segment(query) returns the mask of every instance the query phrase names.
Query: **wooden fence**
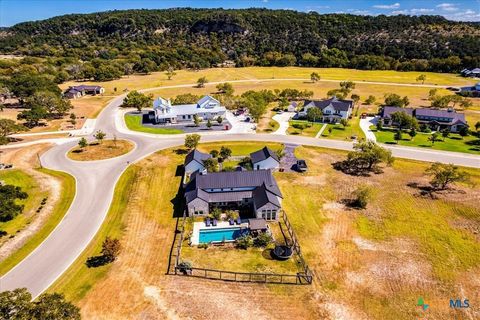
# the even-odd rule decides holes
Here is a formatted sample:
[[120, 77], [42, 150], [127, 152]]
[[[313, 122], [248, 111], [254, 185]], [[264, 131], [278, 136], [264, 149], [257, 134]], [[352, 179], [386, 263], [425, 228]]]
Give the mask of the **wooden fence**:
[[[192, 267], [185, 269], [185, 266], [181, 266], [181, 249], [184, 238], [184, 234], [186, 219], [186, 213], [183, 214], [181, 225], [177, 231], [176, 237], [177, 245], [175, 261], [174, 265], [175, 275], [181, 275], [207, 279], [237, 282], [250, 282], [261, 283], [284, 284], [291, 284], [300, 285], [311, 284], [313, 280], [313, 274], [306, 263], [302, 255], [299, 243], [284, 211], [282, 211], [282, 218], [293, 243], [291, 244], [301, 264], [303, 271], [295, 274], [258, 273], [240, 272]], [[179, 239], [177, 239], [177, 234], [180, 233]]]

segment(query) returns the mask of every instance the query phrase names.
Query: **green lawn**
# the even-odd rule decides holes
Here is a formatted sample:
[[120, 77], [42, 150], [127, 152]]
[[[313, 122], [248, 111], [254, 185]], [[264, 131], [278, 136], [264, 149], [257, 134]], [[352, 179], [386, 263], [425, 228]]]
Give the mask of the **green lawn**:
[[126, 170], [119, 180], [115, 188], [114, 196], [107, 217], [94, 238], [83, 252], [67, 270], [48, 290], [50, 293], [57, 292], [64, 294], [67, 300], [74, 302], [79, 301], [98, 280], [104, 277], [111, 268], [111, 264], [106, 265], [94, 268], [88, 268], [85, 263], [88, 257], [94, 256], [100, 254], [103, 241], [108, 236], [115, 238], [119, 238], [124, 230], [124, 218], [127, 213], [125, 209], [130, 198], [129, 196], [133, 187], [137, 172], [141, 169], [137, 165], [133, 165]]
[[133, 131], [137, 131], [142, 132], [156, 134], [178, 134], [183, 133], [183, 131], [178, 129], [165, 127], [166, 128], [154, 128], [146, 127], [141, 124], [141, 116], [132, 115], [126, 114], [125, 117], [125, 121], [127, 128]]
[[41, 202], [44, 197], [48, 197], [48, 192], [41, 191], [40, 187], [33, 177], [21, 170], [17, 169], [5, 170], [0, 171], [0, 180], [7, 184], [9, 184], [21, 187], [23, 191], [28, 194], [28, 198], [23, 200], [18, 200], [17, 203], [24, 205], [23, 213], [11, 220], [6, 222], [0, 222], [0, 230], [4, 230], [10, 235], [15, 234], [18, 230], [22, 230], [33, 218], [35, 210], [39, 207]]
[[[289, 126], [287, 130], [287, 133], [293, 135], [298, 135], [311, 137], [315, 137], [319, 130], [322, 128], [323, 124], [319, 123], [313, 123], [303, 120], [292, 120], [290, 121], [289, 122]], [[296, 125], [302, 125], [307, 127], [304, 129], [298, 128], [294, 128], [293, 126]]]
[[[431, 135], [427, 133], [418, 132], [416, 136], [411, 140], [407, 132], [404, 132], [402, 140], [398, 141], [399, 146], [400, 145], [415, 147], [419, 147], [438, 150], [469, 153], [474, 154], [480, 154], [480, 139], [473, 136], [468, 136], [463, 138], [457, 134], [450, 134], [450, 136], [446, 138], [440, 137], [441, 141], [436, 141], [433, 145], [427, 138]], [[373, 125], [370, 129], [374, 132], [378, 142], [390, 144], [397, 142], [394, 139], [394, 130], [385, 128], [379, 132]]]
[[[322, 138], [341, 140], [351, 140], [351, 136], [355, 136], [359, 139], [365, 138], [365, 135], [361, 129], [359, 125], [359, 117], [354, 117], [348, 121], [348, 127], [344, 127], [340, 124], [329, 124], [325, 129], [322, 134]], [[329, 128], [332, 128], [332, 132], [329, 134]]]
[[[0, 263], [0, 275], [3, 275], [16, 265], [35, 249], [39, 244], [43, 242], [63, 218], [71, 204], [75, 194], [75, 179], [70, 175], [66, 173], [47, 169], [37, 169], [46, 174], [48, 174], [60, 180], [62, 187], [62, 195], [58, 202], [54, 206], [53, 210], [41, 228], [31, 237], [27, 241], [23, 246]], [[42, 192], [35, 196], [30, 190], [29, 196], [38, 198], [40, 202], [45, 195]]]

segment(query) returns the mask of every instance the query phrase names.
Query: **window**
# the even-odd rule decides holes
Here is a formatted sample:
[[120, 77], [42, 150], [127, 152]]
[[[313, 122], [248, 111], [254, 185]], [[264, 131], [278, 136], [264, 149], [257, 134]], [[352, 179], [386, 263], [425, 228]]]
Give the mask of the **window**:
[[266, 219], [266, 210], [262, 210], [261, 212], [262, 214], [262, 218], [265, 219]]

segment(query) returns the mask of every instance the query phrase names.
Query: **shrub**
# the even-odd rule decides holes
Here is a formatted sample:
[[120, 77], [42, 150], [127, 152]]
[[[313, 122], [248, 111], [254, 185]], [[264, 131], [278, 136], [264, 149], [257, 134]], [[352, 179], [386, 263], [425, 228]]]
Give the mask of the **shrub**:
[[253, 242], [254, 246], [259, 247], [265, 247], [273, 241], [272, 236], [269, 234], [265, 232], [262, 232], [255, 238]]
[[367, 186], [361, 186], [356, 189], [354, 193], [355, 198], [352, 202], [352, 205], [359, 208], [365, 209], [367, 206], [368, 202], [371, 198], [372, 192], [371, 188]]
[[203, 244], [199, 244], [198, 247], [198, 248], [203, 249], [207, 249], [209, 247], [208, 243], [201, 243]]
[[236, 239], [236, 245], [237, 247], [242, 249], [246, 249], [252, 246], [253, 244], [253, 240], [251, 236], [249, 235], [244, 235]]
[[210, 213], [213, 218], [217, 220], [219, 220], [221, 216], [222, 212], [221, 208], [215, 207]]

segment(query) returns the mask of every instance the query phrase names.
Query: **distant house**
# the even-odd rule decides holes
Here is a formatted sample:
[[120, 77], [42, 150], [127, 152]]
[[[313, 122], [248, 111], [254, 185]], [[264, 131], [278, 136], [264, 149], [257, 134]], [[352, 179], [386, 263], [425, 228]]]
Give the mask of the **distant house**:
[[208, 215], [212, 209], [216, 207], [220, 208], [240, 210], [242, 215], [249, 215], [244, 218], [258, 218], [268, 220], [278, 220], [279, 212], [283, 198], [275, 179], [270, 170], [258, 170], [254, 171], [238, 171], [206, 173], [194, 172], [185, 188], [185, 195], [186, 209], [188, 216], [199, 216]]
[[226, 114], [226, 108], [222, 106], [219, 101], [212, 97], [207, 95], [200, 99], [196, 104], [176, 105], [171, 105], [171, 101], [160, 97], [153, 101], [154, 117], [154, 123], [169, 123], [188, 122], [192, 122], [195, 114], [202, 120], [215, 119], [219, 117], [225, 118]]
[[457, 92], [457, 94], [465, 96], [476, 97], [480, 97], [480, 81], [473, 86], [460, 87], [460, 92]]
[[79, 98], [85, 95], [93, 95], [102, 94], [106, 91], [105, 90], [104, 88], [100, 86], [84, 85], [79, 85], [81, 86], [71, 86], [64, 92], [64, 96], [70, 99], [74, 99]]
[[295, 112], [297, 108], [298, 104], [296, 102], [292, 102], [288, 105], [287, 110], [289, 112]]
[[252, 153], [250, 155], [252, 166], [254, 170], [277, 169], [280, 167], [280, 161], [276, 153], [268, 147], [261, 148], [262, 149]]
[[397, 124], [392, 122], [391, 115], [395, 112], [404, 112], [413, 117], [416, 118], [419, 124], [423, 124], [428, 126], [433, 130], [440, 130], [448, 128], [452, 132], [459, 132], [462, 127], [469, 127], [463, 113], [457, 113], [454, 109], [443, 110], [428, 108], [418, 108], [414, 109], [410, 108], [404, 108], [389, 106], [385, 106], [381, 112], [381, 117], [385, 126], [396, 126]]
[[468, 69], [464, 69], [461, 71], [461, 75], [465, 77], [475, 77], [480, 78], [480, 68], [475, 68], [470, 70]]
[[298, 112], [298, 118], [306, 117], [309, 109], [314, 107], [319, 108], [322, 112], [322, 122], [326, 122], [335, 123], [340, 121], [340, 119], [348, 119], [352, 113], [353, 109], [353, 100], [341, 100], [334, 97], [329, 99], [323, 100], [305, 100], [303, 109]]
[[188, 153], [185, 159], [184, 164], [185, 174], [189, 175], [196, 171], [202, 172], [205, 168], [203, 162], [205, 160], [211, 158], [210, 154], [200, 152], [196, 148]]

